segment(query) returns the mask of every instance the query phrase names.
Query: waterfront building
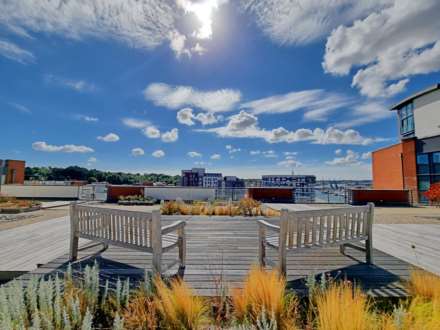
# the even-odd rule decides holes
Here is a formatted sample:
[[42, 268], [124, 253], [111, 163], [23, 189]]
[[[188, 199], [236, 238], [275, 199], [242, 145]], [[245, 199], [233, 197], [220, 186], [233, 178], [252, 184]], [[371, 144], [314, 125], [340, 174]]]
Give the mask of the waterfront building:
[[392, 106], [390, 110], [396, 113], [398, 121], [400, 142], [372, 152], [373, 184], [373, 189], [410, 190], [413, 203], [427, 203], [424, 194], [434, 182], [440, 182], [440, 83], [426, 89], [412, 95]]
[[0, 160], [0, 184], [23, 184], [25, 175], [25, 161], [19, 160]]
[[300, 203], [309, 203], [314, 202], [315, 198], [315, 191], [316, 177], [313, 175], [297, 175], [294, 174], [290, 175], [262, 175], [262, 187], [290, 187], [294, 188], [294, 196], [295, 202]]

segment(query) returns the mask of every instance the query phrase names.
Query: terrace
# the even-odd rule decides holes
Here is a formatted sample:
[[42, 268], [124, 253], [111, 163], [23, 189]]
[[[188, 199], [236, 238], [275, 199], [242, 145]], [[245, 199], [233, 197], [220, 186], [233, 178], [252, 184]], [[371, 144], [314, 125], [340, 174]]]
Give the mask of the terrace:
[[[258, 229], [256, 217], [231, 216], [191, 216], [174, 215], [162, 217], [165, 224], [180, 220], [187, 221], [187, 264], [183, 274], [184, 279], [199, 295], [208, 296], [218, 295], [219, 289], [225, 285], [232, 287], [240, 287], [244, 278], [251, 266], [257, 263], [258, 249]], [[332, 278], [348, 279], [361, 285], [364, 290], [373, 296], [386, 297], [403, 297], [407, 295], [402, 282], [407, 280], [412, 265], [385, 252], [391, 247], [384, 246], [382, 236], [387, 235], [389, 243], [401, 239], [399, 232], [387, 232], [387, 225], [374, 225], [375, 246], [382, 248], [374, 250], [375, 265], [365, 265], [365, 253], [347, 247], [345, 256], [341, 254], [338, 248], [332, 247], [287, 254], [287, 275], [288, 287], [300, 294], [305, 294], [305, 280], [310, 275], [329, 274]], [[29, 279], [31, 275], [47, 275], [65, 270], [69, 262], [68, 247], [70, 226], [68, 216], [57, 219], [0, 232], [0, 239], [2, 247], [0, 270], [3, 274], [22, 274], [21, 279]], [[111, 246], [101, 253], [101, 247], [85, 239], [81, 239], [79, 256], [81, 261], [73, 265], [75, 269], [83, 269], [85, 265], [97, 260], [101, 270], [101, 276], [114, 282], [119, 278], [129, 277], [132, 281], [143, 279], [146, 270], [151, 270], [152, 266], [151, 254], [120, 247]], [[428, 256], [436, 252], [434, 243], [431, 252], [419, 256], [419, 262], [431, 262], [434, 272], [439, 264]], [[310, 205], [277, 205], [298, 209], [312, 208]], [[164, 255], [164, 263], [175, 258], [175, 254], [171, 252]], [[158, 206], [133, 206], [138, 210], [151, 210]], [[412, 243], [426, 250], [426, 245], [409, 237]], [[177, 274], [177, 266], [166, 274], [172, 276]], [[273, 223], [277, 223], [278, 218], [266, 218]], [[127, 207], [112, 205], [112, 208], [127, 209]]]

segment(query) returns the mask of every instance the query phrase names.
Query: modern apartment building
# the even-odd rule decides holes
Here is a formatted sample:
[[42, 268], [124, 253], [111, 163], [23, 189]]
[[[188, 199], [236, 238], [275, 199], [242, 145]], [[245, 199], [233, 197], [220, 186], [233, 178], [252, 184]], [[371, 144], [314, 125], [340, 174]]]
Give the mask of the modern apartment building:
[[222, 186], [222, 173], [209, 173], [203, 168], [193, 168], [190, 170], [182, 170], [181, 175], [181, 186], [197, 187], [216, 188]]
[[25, 175], [25, 161], [17, 160], [0, 160], [0, 184], [23, 184]]
[[397, 116], [400, 135], [400, 143], [377, 150], [372, 153], [373, 179], [373, 189], [384, 189], [407, 190], [411, 191], [413, 203], [427, 203], [423, 193], [429, 189], [430, 185], [436, 182], [440, 182], [440, 84], [437, 84], [408, 97], [391, 107], [391, 111], [395, 111]]
[[290, 187], [294, 188], [294, 196], [295, 202], [300, 203], [314, 202], [315, 198], [315, 192], [314, 187], [316, 183], [316, 177], [313, 175], [262, 175], [262, 187]]
[[208, 188], [218, 188], [222, 186], [222, 174], [220, 173], [205, 173], [202, 179], [202, 186]]
[[245, 188], [245, 181], [242, 179], [237, 178], [239, 177], [233, 176], [225, 176], [223, 182], [223, 187], [227, 189], [232, 188], [230, 189], [237, 188]]

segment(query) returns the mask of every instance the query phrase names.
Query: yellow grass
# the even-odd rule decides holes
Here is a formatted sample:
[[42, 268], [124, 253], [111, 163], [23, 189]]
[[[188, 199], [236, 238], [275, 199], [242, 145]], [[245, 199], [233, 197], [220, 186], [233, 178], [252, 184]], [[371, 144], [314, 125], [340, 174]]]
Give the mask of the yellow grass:
[[438, 276], [423, 270], [413, 270], [410, 275], [409, 290], [414, 296], [418, 296], [430, 299], [440, 298], [440, 277]]
[[256, 324], [264, 312], [269, 319], [275, 320], [279, 328], [284, 329], [294, 329], [297, 301], [291, 296], [286, 295], [285, 288], [285, 280], [275, 271], [267, 272], [259, 268], [254, 266], [249, 273], [245, 281], [242, 289], [236, 289], [232, 290], [232, 304], [234, 316], [239, 323], [248, 322]]
[[161, 317], [162, 327], [169, 329], [201, 329], [206, 323], [208, 310], [202, 299], [194, 295], [193, 291], [182, 281], [177, 280], [172, 282], [169, 289], [160, 278], [156, 278], [155, 283], [156, 290], [155, 305]]
[[316, 298], [317, 318], [317, 329], [322, 330], [361, 330], [374, 329], [374, 321], [372, 316], [369, 311], [369, 304], [366, 295], [361, 292], [358, 288], [354, 288], [350, 283], [346, 282], [332, 284], [329, 288], [323, 292], [318, 294]]
[[156, 308], [153, 299], [144, 293], [139, 291], [130, 301], [123, 314], [124, 323], [125, 329], [156, 329], [157, 325]]

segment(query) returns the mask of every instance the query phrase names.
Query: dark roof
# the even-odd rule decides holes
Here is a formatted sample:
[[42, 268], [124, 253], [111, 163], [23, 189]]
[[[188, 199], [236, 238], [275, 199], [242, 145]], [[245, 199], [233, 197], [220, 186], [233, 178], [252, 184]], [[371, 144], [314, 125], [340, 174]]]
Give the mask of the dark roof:
[[435, 84], [431, 86], [408, 97], [404, 99], [398, 103], [392, 106], [390, 110], [396, 110], [398, 109], [405, 104], [413, 100], [431, 92], [436, 90], [440, 89], [440, 84]]

